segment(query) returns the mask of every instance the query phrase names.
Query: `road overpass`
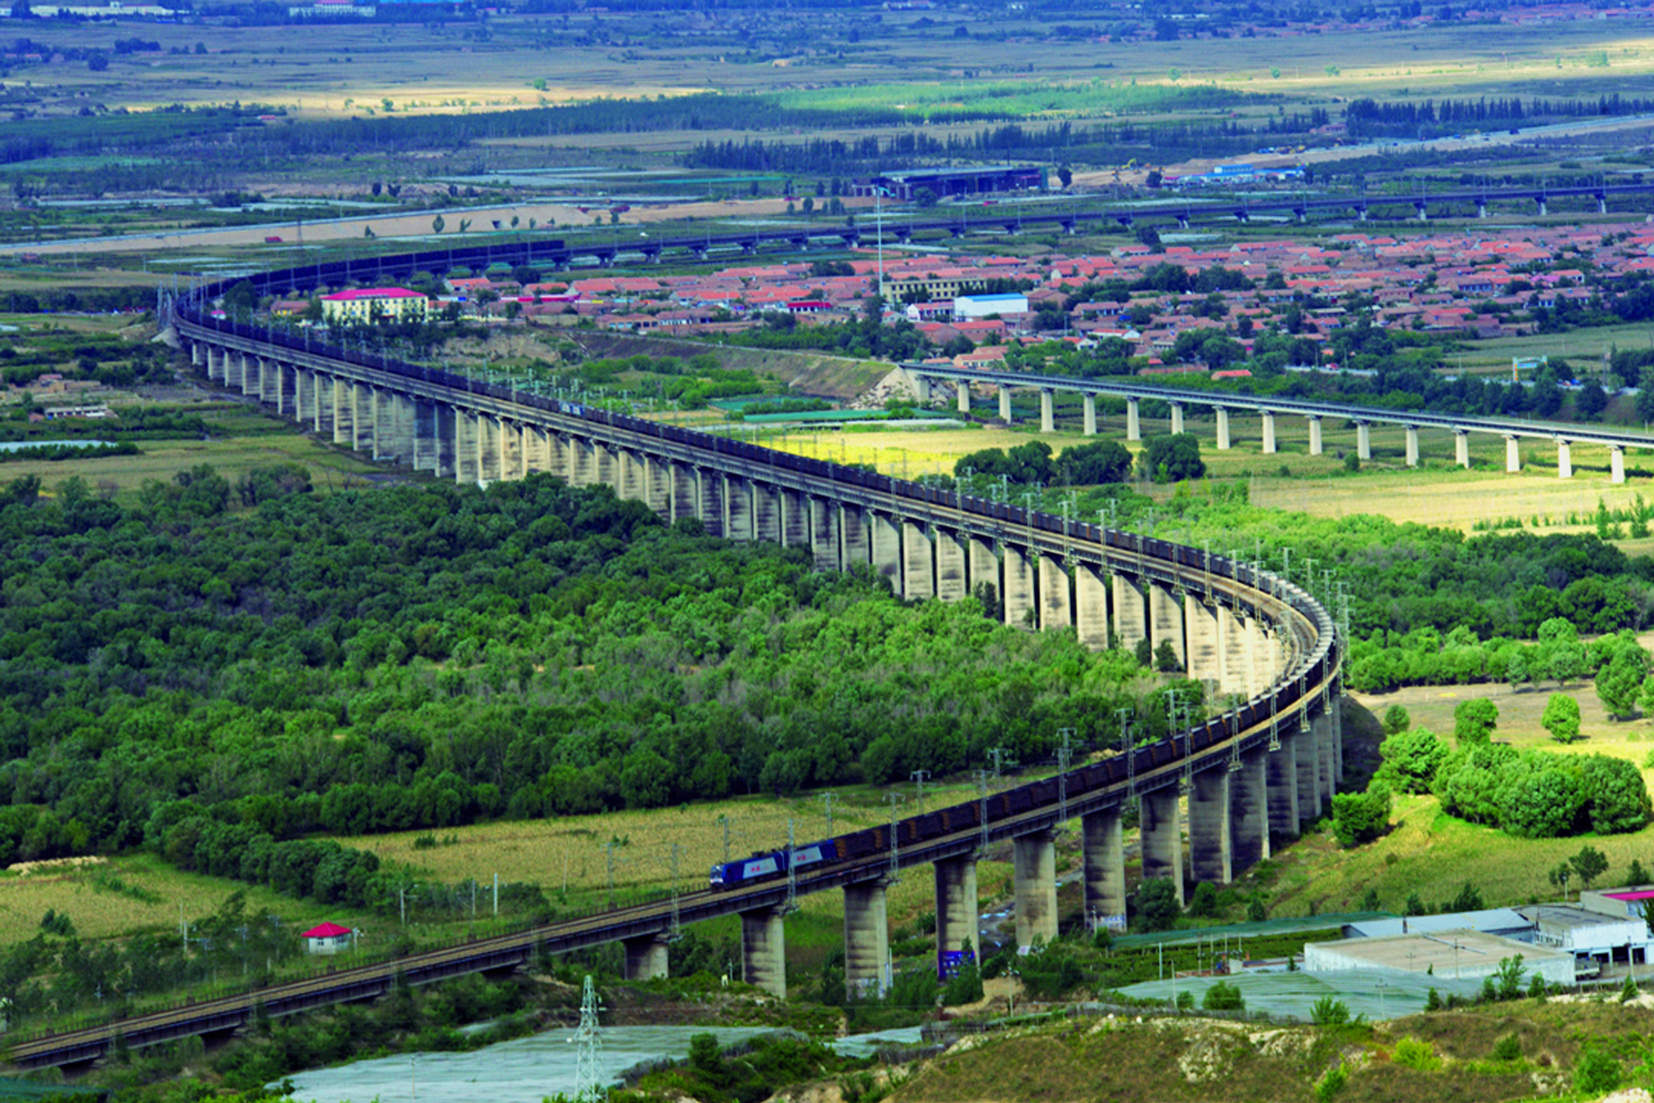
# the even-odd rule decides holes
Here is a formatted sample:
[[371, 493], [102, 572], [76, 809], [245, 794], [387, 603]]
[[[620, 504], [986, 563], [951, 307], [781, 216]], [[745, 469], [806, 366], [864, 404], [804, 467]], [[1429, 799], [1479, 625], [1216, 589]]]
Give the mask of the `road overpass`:
[[847, 981], [859, 991], [882, 987], [888, 951], [886, 887], [914, 864], [934, 866], [939, 955], [979, 941], [975, 863], [987, 845], [1012, 842], [1018, 944], [1057, 936], [1055, 831], [1078, 818], [1083, 838], [1084, 914], [1089, 924], [1123, 927], [1127, 901], [1122, 822], [1128, 804], [1140, 810], [1144, 878], [1168, 877], [1181, 894], [1190, 882], [1227, 883], [1323, 812], [1342, 774], [1342, 644], [1326, 609], [1302, 586], [1255, 563], [588, 407], [213, 317], [210, 303], [225, 287], [209, 285], [165, 307], [168, 332], [209, 380], [251, 396], [323, 437], [379, 458], [470, 484], [546, 473], [644, 501], [668, 520], [695, 517], [712, 535], [807, 548], [820, 570], [871, 566], [908, 599], [958, 600], [975, 591], [1001, 607], [1006, 622], [1033, 630], [1073, 631], [1089, 646], [1167, 645], [1222, 705], [1215, 717], [1175, 717], [1170, 738], [1087, 760], [1073, 770], [839, 838], [840, 857], [796, 874], [614, 911], [64, 1033], [13, 1039], [9, 1058], [24, 1068], [98, 1060], [119, 1036], [129, 1047], [241, 1027], [254, 1018], [383, 994], [399, 978], [421, 984], [466, 972], [521, 967], [534, 954], [621, 941], [629, 977], [661, 976], [667, 967], [666, 943], [685, 923], [740, 914], [744, 977], [779, 996], [786, 995], [784, 914], [801, 893], [844, 891]]
[[1127, 440], [1142, 440], [1141, 404], [1145, 399], [1167, 403], [1171, 433], [1185, 432], [1185, 411], [1190, 407], [1211, 409], [1216, 425], [1216, 448], [1227, 451], [1234, 445], [1229, 416], [1238, 410], [1260, 417], [1263, 454], [1277, 453], [1276, 419], [1281, 416], [1304, 417], [1309, 428], [1309, 455], [1324, 453], [1323, 420], [1329, 418], [1354, 422], [1357, 433], [1357, 456], [1363, 460], [1371, 459], [1370, 428], [1373, 424], [1397, 425], [1406, 429], [1406, 464], [1419, 466], [1419, 430], [1426, 428], [1444, 429], [1454, 435], [1456, 464], [1470, 467], [1469, 436], [1474, 433], [1501, 436], [1506, 442], [1506, 472], [1521, 471], [1518, 442], [1526, 438], [1553, 442], [1557, 448], [1559, 477], [1572, 478], [1572, 444], [1587, 443], [1607, 447], [1610, 458], [1610, 481], [1616, 485], [1625, 482], [1625, 452], [1629, 449], [1654, 450], [1654, 435], [1615, 427], [1480, 416], [1457, 416], [1323, 401], [1260, 396], [1228, 391], [1195, 389], [1017, 372], [957, 368], [946, 364], [906, 363], [901, 368], [920, 403], [931, 403], [937, 385], [954, 387], [956, 409], [961, 413], [971, 412], [972, 385], [992, 385], [997, 391], [999, 420], [1013, 421], [1012, 392], [1020, 388], [1039, 391], [1041, 431], [1055, 432], [1055, 396], [1059, 393], [1080, 394], [1083, 402], [1083, 434], [1097, 434], [1096, 398], [1103, 395], [1125, 400]]

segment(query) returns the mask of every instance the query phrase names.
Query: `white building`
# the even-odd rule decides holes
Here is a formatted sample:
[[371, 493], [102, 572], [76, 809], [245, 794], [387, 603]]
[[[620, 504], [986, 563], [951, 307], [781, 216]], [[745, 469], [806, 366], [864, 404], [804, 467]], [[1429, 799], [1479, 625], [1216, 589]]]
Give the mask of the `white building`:
[[1002, 316], [1025, 313], [1029, 310], [1027, 295], [1018, 293], [1004, 293], [962, 296], [953, 299], [953, 321], [979, 320], [994, 315]]

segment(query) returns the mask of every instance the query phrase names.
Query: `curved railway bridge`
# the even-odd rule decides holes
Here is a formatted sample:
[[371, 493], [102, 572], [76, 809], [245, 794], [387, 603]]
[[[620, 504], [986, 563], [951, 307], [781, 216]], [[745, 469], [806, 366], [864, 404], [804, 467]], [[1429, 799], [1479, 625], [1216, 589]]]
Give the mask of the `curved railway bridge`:
[[783, 916], [799, 894], [843, 890], [848, 983], [863, 990], [883, 984], [887, 957], [886, 887], [904, 867], [934, 865], [938, 956], [979, 943], [976, 862], [986, 845], [1012, 842], [1018, 944], [1057, 935], [1054, 832], [1073, 818], [1082, 823], [1085, 918], [1092, 925], [1122, 926], [1127, 906], [1121, 815], [1130, 803], [1140, 811], [1143, 878], [1226, 883], [1322, 812], [1342, 772], [1340, 709], [1342, 645], [1326, 609], [1292, 581], [1239, 559], [649, 421], [544, 398], [430, 368], [314, 343], [212, 317], [223, 284], [202, 286], [165, 307], [171, 333], [212, 381], [238, 389], [341, 444], [466, 483], [550, 472], [578, 485], [603, 483], [670, 518], [695, 517], [714, 535], [807, 547], [821, 570], [869, 564], [906, 597], [957, 600], [983, 584], [996, 590], [1008, 624], [1074, 632], [1091, 647], [1169, 644], [1190, 674], [1231, 707], [1159, 741], [966, 802], [839, 838], [835, 859], [781, 876], [613, 911], [66, 1033], [16, 1038], [8, 1057], [23, 1068], [98, 1060], [118, 1035], [130, 1047], [238, 1028], [260, 1012], [274, 1015], [383, 994], [399, 978], [421, 984], [468, 972], [521, 967], [535, 954], [622, 941], [629, 977], [664, 975], [667, 943], [683, 924], [735, 913], [742, 919], [744, 977], [778, 995], [786, 994]]

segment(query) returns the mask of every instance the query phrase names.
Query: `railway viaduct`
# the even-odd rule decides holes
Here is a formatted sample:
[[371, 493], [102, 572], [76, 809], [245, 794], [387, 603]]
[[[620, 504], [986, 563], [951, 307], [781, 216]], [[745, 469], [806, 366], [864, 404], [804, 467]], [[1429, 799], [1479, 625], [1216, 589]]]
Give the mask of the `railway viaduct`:
[[252, 396], [313, 432], [376, 458], [472, 484], [544, 472], [640, 500], [669, 520], [694, 517], [714, 536], [807, 548], [820, 570], [869, 565], [906, 598], [954, 601], [984, 586], [998, 596], [1006, 622], [1033, 630], [1074, 631], [1088, 646], [1166, 644], [1222, 705], [1219, 716], [1174, 718], [1171, 737], [974, 801], [890, 824], [878, 851], [721, 892], [703, 889], [662, 901], [67, 1033], [20, 1039], [8, 1051], [25, 1068], [95, 1060], [119, 1037], [132, 1047], [244, 1025], [259, 1010], [273, 1015], [383, 993], [398, 975], [417, 983], [478, 970], [522, 966], [533, 953], [622, 941], [628, 977], [664, 975], [669, 941], [685, 922], [740, 914], [744, 976], [779, 996], [786, 992], [783, 916], [800, 893], [844, 891], [847, 980], [855, 989], [876, 990], [886, 982], [886, 888], [907, 867], [930, 863], [934, 870], [939, 955], [978, 943], [977, 859], [994, 842], [1013, 845], [1016, 939], [1023, 946], [1057, 936], [1056, 832], [1079, 819], [1086, 919], [1093, 925], [1123, 926], [1127, 904], [1122, 818], [1129, 805], [1140, 811], [1143, 878], [1169, 878], [1180, 894], [1191, 881], [1226, 883], [1323, 813], [1342, 775], [1341, 641], [1327, 610], [1302, 587], [1253, 563], [636, 418], [564, 403], [416, 365], [317, 344], [213, 317], [211, 285], [167, 305], [168, 333], [210, 380]]
[[1572, 444], [1584, 442], [1604, 446], [1609, 450], [1611, 483], [1622, 484], [1626, 479], [1625, 454], [1628, 449], [1654, 450], [1654, 436], [1613, 427], [1541, 422], [1510, 418], [1448, 415], [1306, 400], [1020, 373], [956, 368], [947, 365], [905, 364], [901, 370], [920, 403], [931, 403], [939, 387], [953, 387], [957, 409], [963, 414], [971, 411], [972, 385], [992, 385], [998, 391], [998, 417], [1009, 424], [1013, 420], [1012, 393], [1019, 388], [1039, 390], [1041, 431], [1055, 432], [1055, 395], [1063, 393], [1082, 395], [1084, 435], [1098, 433], [1097, 396], [1125, 399], [1127, 440], [1142, 440], [1141, 403], [1145, 400], [1164, 402], [1169, 408], [1170, 432], [1184, 433], [1187, 408], [1207, 408], [1214, 412], [1217, 449], [1229, 450], [1233, 443], [1229, 417], [1239, 411], [1260, 417], [1263, 454], [1277, 453], [1276, 418], [1284, 416], [1304, 417], [1309, 429], [1308, 454], [1319, 455], [1324, 451], [1323, 420], [1353, 421], [1357, 434], [1357, 454], [1362, 461], [1372, 459], [1370, 432], [1372, 424], [1402, 425], [1406, 430], [1406, 465], [1419, 466], [1421, 428], [1438, 428], [1454, 434], [1456, 464], [1470, 467], [1469, 438], [1472, 433], [1498, 435], [1506, 441], [1506, 472], [1521, 471], [1518, 443], [1524, 438], [1553, 441], [1557, 449], [1559, 478], [1572, 478]]

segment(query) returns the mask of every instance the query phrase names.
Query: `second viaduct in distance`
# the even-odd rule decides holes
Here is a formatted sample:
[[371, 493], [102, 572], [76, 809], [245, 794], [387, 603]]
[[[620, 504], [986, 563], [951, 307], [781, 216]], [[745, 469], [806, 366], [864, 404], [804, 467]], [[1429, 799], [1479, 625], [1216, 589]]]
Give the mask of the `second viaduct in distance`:
[[1127, 440], [1142, 440], [1141, 403], [1147, 399], [1169, 404], [1171, 433], [1185, 432], [1185, 409], [1191, 405], [1215, 411], [1217, 449], [1228, 450], [1232, 445], [1229, 418], [1234, 410], [1258, 415], [1262, 423], [1262, 453], [1277, 453], [1276, 418], [1280, 415], [1304, 416], [1309, 426], [1309, 455], [1324, 453], [1322, 421], [1329, 417], [1353, 421], [1357, 429], [1357, 456], [1362, 460], [1371, 460], [1370, 427], [1374, 423], [1404, 426], [1406, 433], [1406, 465], [1419, 466], [1419, 430], [1425, 427], [1447, 429], [1454, 434], [1456, 464], [1470, 467], [1469, 434], [1480, 433], [1501, 436], [1506, 440], [1506, 472], [1520, 472], [1519, 440], [1528, 439], [1552, 440], [1558, 449], [1558, 473], [1561, 478], [1573, 477], [1571, 445], [1583, 442], [1607, 447], [1610, 458], [1610, 482], [1621, 485], [1626, 480], [1625, 453], [1627, 449], [1654, 450], [1654, 435], [1615, 428], [1495, 417], [1450, 415], [1216, 391], [1174, 388], [1080, 378], [961, 368], [944, 364], [906, 363], [901, 368], [920, 403], [930, 403], [935, 385], [955, 387], [958, 412], [969, 413], [971, 384], [990, 384], [998, 387], [999, 419], [1012, 422], [1012, 389], [1039, 389], [1041, 432], [1055, 432], [1055, 395], [1060, 391], [1083, 396], [1083, 433], [1088, 436], [1097, 435], [1097, 396], [1124, 398], [1127, 410]]

